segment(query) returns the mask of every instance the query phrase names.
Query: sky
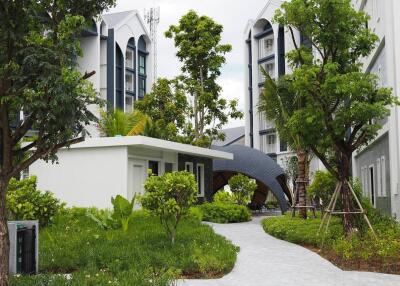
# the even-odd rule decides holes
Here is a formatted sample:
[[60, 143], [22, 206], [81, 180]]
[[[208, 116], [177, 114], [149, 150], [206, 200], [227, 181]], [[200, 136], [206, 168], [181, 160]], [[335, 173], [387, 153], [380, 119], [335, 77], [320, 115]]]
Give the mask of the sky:
[[[222, 36], [222, 44], [228, 43], [232, 45], [233, 49], [226, 57], [226, 63], [223, 68], [221, 76], [218, 81], [223, 88], [222, 97], [229, 99], [239, 99], [239, 109], [244, 111], [244, 73], [245, 69], [244, 58], [244, 30], [248, 20], [256, 18], [260, 11], [266, 5], [267, 0], [117, 0], [117, 5], [108, 12], [119, 12], [129, 10], [138, 10], [142, 17], [145, 9], [153, 7], [160, 7], [160, 23], [158, 27], [158, 76], [163, 77], [172, 78], [180, 73], [180, 65], [175, 55], [176, 51], [172, 40], [164, 37], [164, 33], [170, 25], [178, 23], [179, 19], [191, 9], [195, 10], [199, 14], [208, 16], [224, 26], [224, 30]], [[242, 120], [231, 120], [225, 128], [231, 127], [244, 126], [244, 119]]]

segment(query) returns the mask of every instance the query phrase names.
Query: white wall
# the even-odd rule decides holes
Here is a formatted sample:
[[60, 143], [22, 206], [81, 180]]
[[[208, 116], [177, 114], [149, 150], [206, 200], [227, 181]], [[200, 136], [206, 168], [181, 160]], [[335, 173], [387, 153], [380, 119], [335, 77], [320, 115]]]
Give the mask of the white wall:
[[[88, 79], [93, 85], [94, 89], [100, 94], [100, 67], [99, 63], [100, 53], [100, 38], [93, 36], [91, 37], [81, 37], [80, 43], [83, 53], [83, 57], [78, 58], [78, 62], [79, 68], [82, 74], [86, 72], [90, 73], [90, 72], [94, 71], [96, 73]], [[87, 126], [87, 130], [90, 134], [91, 137], [98, 137], [99, 133], [98, 129], [95, 123], [90, 124], [92, 125]], [[87, 108], [99, 119], [99, 113], [100, 107], [97, 105], [91, 105]]]
[[107, 208], [111, 207], [111, 197], [119, 194], [125, 197], [127, 196], [127, 147], [108, 147], [106, 148], [92, 148], [61, 150], [58, 152], [59, 164], [55, 165], [41, 161], [35, 163], [29, 168], [30, 175], [36, 175], [38, 178], [38, 188], [42, 190], [48, 190], [54, 193], [56, 197], [70, 206]]

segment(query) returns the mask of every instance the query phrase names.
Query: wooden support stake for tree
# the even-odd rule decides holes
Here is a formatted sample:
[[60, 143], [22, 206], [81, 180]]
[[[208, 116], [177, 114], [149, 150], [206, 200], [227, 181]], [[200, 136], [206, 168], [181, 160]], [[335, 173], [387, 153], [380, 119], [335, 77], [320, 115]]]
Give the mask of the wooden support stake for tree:
[[367, 215], [366, 215], [365, 211], [362, 206], [352, 187], [350, 183], [348, 181], [347, 183], [353, 195], [354, 196], [357, 203], [362, 213], [364, 218], [373, 234], [375, 238], [376, 240], [377, 238], [376, 234], [369, 220]]
[[335, 198], [336, 194], [340, 188], [339, 187], [341, 186], [341, 182], [337, 182], [339, 183], [337, 184], [334, 192], [327, 208], [324, 213], [322, 218], [321, 221], [317, 235], [318, 234], [319, 234], [321, 230], [322, 229], [326, 218], [329, 212], [334, 201], [334, 196]]
[[342, 185], [342, 183], [338, 181], [334, 194], [333, 194], [327, 209], [326, 210], [321, 221], [317, 234], [319, 235], [321, 231], [324, 226], [325, 225], [324, 238], [329, 228], [330, 221], [333, 214], [362, 214], [364, 218], [372, 232], [376, 240], [377, 238], [376, 234], [366, 214], [364, 209], [361, 204], [358, 198], [351, 185], [348, 181], [345, 181], [345, 184], [347, 184], [359, 208], [359, 211], [345, 211], [335, 212], [336, 203], [339, 196]]
[[[313, 214], [313, 218], [316, 218], [316, 209], [315, 205], [307, 205], [307, 193], [306, 196], [306, 205], [304, 206], [299, 206], [298, 203], [298, 186], [296, 186], [296, 190], [294, 196], [294, 197], [292, 200], [292, 218], [294, 218], [296, 214], [296, 209], [300, 209], [303, 208], [307, 209], [311, 209], [311, 210]], [[297, 185], [301, 183], [306, 185], [305, 188], [306, 190], [306, 186], [309, 184], [309, 180], [306, 180], [302, 181], [296, 180], [296, 183]]]

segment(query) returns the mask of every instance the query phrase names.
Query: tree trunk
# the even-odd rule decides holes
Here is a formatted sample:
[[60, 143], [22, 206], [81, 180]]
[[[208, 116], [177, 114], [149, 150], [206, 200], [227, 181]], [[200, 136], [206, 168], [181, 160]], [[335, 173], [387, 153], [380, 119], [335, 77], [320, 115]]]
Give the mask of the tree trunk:
[[9, 256], [10, 246], [8, 228], [7, 224], [6, 211], [6, 191], [7, 183], [3, 178], [0, 181], [0, 286], [8, 286], [9, 264]]
[[299, 150], [297, 151], [298, 163], [298, 171], [297, 184], [296, 182], [299, 201], [299, 216], [304, 219], [307, 219], [307, 209], [304, 207], [307, 205], [306, 192], [305, 181], [307, 176], [306, 174], [306, 170], [307, 152], [304, 150]]
[[[341, 196], [343, 208], [342, 211], [345, 212], [350, 212], [352, 209], [352, 198], [348, 184], [350, 175], [350, 161], [351, 156], [347, 156], [346, 154], [342, 154], [341, 157], [342, 158], [341, 162], [341, 166], [339, 167], [340, 181], [342, 183], [341, 188]], [[343, 226], [346, 236], [350, 235], [353, 230], [353, 219], [351, 214], [345, 213], [342, 220]]]

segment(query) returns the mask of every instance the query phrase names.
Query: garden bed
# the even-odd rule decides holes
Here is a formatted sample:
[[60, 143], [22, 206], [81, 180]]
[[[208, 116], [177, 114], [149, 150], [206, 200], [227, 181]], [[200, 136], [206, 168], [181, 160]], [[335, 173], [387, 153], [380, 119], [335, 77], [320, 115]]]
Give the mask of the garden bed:
[[224, 238], [214, 233], [212, 229], [195, 219], [187, 219], [182, 221], [178, 230], [176, 241], [173, 245], [167, 238], [165, 232], [158, 219], [143, 212], [136, 212], [127, 232], [120, 230], [101, 230], [96, 223], [87, 217], [85, 208], [70, 210], [56, 218], [53, 225], [42, 229], [40, 233], [40, 275], [28, 277], [13, 277], [10, 282], [11, 286], [33, 286], [111, 285], [133, 285], [137, 286], [154, 285], [170, 285], [171, 281], [177, 278], [211, 278], [220, 277], [231, 271], [236, 260], [238, 249]]
[[378, 240], [375, 240], [371, 235], [366, 234], [361, 237], [355, 236], [350, 239], [344, 239], [342, 229], [340, 218], [333, 217], [327, 234], [322, 245], [322, 237], [317, 235], [317, 232], [321, 221], [319, 215], [317, 219], [308, 218], [306, 221], [299, 218], [292, 218], [289, 214], [284, 216], [267, 218], [262, 221], [264, 230], [269, 234], [283, 240], [298, 244], [311, 250], [328, 260], [338, 267], [344, 270], [376, 272], [400, 275], [400, 226], [387, 222], [375, 224], [375, 229], [378, 235]]

